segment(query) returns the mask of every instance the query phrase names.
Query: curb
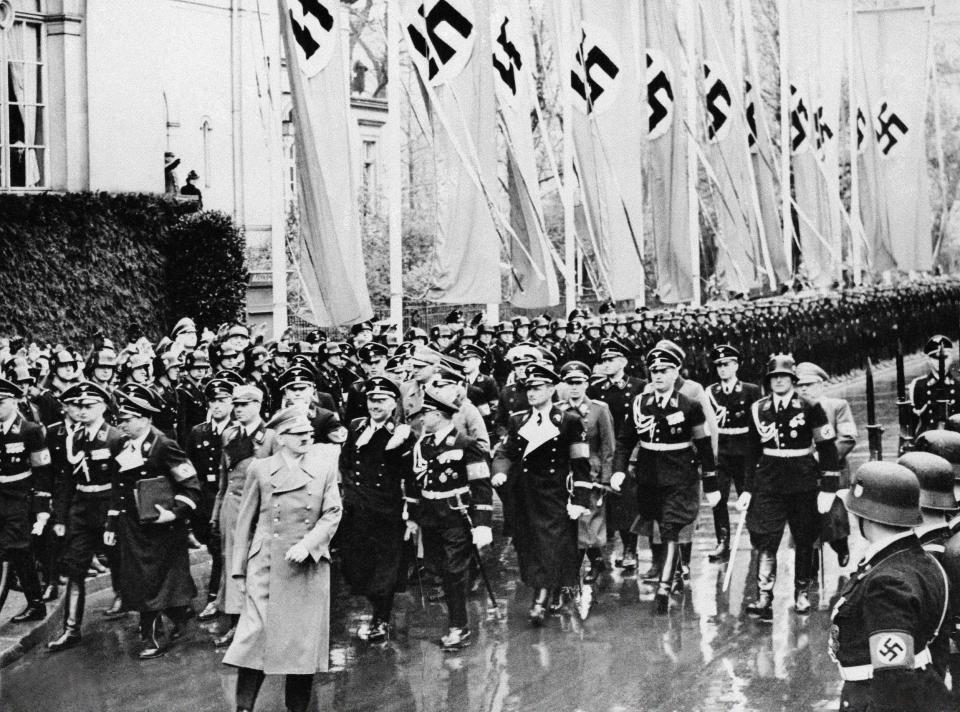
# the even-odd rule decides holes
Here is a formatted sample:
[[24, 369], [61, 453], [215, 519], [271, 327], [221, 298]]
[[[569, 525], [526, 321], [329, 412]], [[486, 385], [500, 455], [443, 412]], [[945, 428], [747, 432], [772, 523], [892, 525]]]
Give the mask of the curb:
[[[14, 642], [0, 651], [0, 671], [20, 658], [39, 644], [49, 639], [59, 627], [62, 620], [65, 600], [62, 594], [56, 601], [47, 603], [47, 615], [45, 619], [31, 627], [9, 623], [0, 629], [0, 638], [15, 638]], [[86, 580], [86, 596], [89, 597], [110, 587], [110, 573], [105, 573]], [[190, 564], [192, 568], [207, 561], [209, 556], [205, 548], [190, 550]]]

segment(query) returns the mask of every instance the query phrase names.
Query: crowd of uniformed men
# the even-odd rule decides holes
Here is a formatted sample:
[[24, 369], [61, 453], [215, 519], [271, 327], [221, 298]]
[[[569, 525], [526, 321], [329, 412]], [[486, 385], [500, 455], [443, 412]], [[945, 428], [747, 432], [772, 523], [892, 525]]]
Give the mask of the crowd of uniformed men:
[[[581, 586], [593, 584], [611, 564], [653, 586], [656, 613], [667, 614], [689, 579], [692, 533], [703, 493], [713, 510], [717, 544], [708, 561], [721, 564], [730, 558], [729, 493], [734, 488], [758, 559], [758, 578], [749, 616], [770, 622], [778, 549], [787, 523], [794, 539], [795, 613], [807, 614], [824, 542], [848, 565], [849, 511], [871, 545], [835, 608], [831, 644], [853, 709], [921, 690], [928, 701], [945, 691], [943, 676], [955, 664], [956, 622], [946, 596], [960, 594], [960, 578], [949, 552], [960, 549], [960, 521], [952, 485], [960, 454], [948, 416], [960, 411], [951, 369], [952, 341], [932, 332], [954, 332], [960, 313], [960, 281], [944, 278], [832, 294], [726, 304], [696, 309], [573, 312], [565, 319], [519, 317], [492, 325], [454, 309], [444, 324], [403, 333], [358, 323], [341, 342], [321, 332], [264, 343], [241, 324], [222, 325], [216, 335], [184, 318], [156, 345], [145, 339], [123, 345], [99, 336], [92, 348], [47, 347], [17, 339], [0, 341], [0, 608], [13, 584], [28, 600], [13, 622], [40, 620], [65, 585], [64, 628], [47, 646], [54, 652], [80, 643], [86, 575], [108, 563], [115, 597], [107, 618], [139, 612], [143, 660], [162, 655], [192, 617], [196, 590], [189, 566], [189, 549], [205, 545], [213, 559], [201, 619], [223, 621], [216, 646], [230, 643], [244, 600], [236, 580], [223, 572], [233, 555], [237, 516], [250, 462], [277, 449], [270, 419], [281, 408], [300, 403], [311, 419], [315, 443], [339, 443], [343, 514], [335, 542], [341, 572], [354, 593], [368, 598], [373, 613], [356, 634], [371, 643], [388, 638], [394, 596], [413, 575], [438, 583], [449, 614], [443, 649], [458, 650], [471, 640], [466, 602], [481, 565], [480, 550], [490, 544], [495, 491], [502, 506], [505, 538], [516, 551], [521, 580], [534, 591], [528, 619], [540, 626]], [[827, 376], [859, 367], [864, 356], [891, 357], [899, 340], [908, 352], [925, 346], [931, 371], [911, 384], [916, 432], [947, 427], [916, 438], [917, 449], [897, 463], [871, 463], [852, 477], [844, 463], [859, 434], [847, 403], [822, 395]], [[649, 542], [651, 567], [637, 575], [638, 536]], [[152, 512], [145, 481], [166, 481]], [[930, 546], [944, 566], [922, 554]]]

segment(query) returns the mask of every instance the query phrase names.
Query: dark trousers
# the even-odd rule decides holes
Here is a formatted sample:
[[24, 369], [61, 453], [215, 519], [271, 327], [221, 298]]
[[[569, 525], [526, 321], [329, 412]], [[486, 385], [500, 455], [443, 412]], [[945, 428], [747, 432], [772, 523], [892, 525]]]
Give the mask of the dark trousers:
[[721, 451], [718, 456], [717, 471], [719, 490], [721, 497], [720, 502], [713, 509], [715, 532], [718, 541], [729, 535], [730, 529], [730, 520], [728, 508], [728, 502], [731, 486], [734, 486], [738, 497], [743, 489], [747, 459], [744, 455], [734, 454], [728, 454]]
[[23, 594], [29, 604], [42, 603], [42, 590], [33, 554], [29, 548], [7, 549], [1, 557], [10, 562], [10, 566], [19, 581]]
[[394, 596], [391, 592], [391, 594], [375, 595], [366, 596], [372, 605], [373, 620], [376, 621], [390, 622], [392, 611]]
[[428, 565], [441, 576], [444, 594], [448, 609], [449, 626], [453, 628], [467, 628], [467, 610], [466, 605], [469, 574], [472, 558], [472, 537], [470, 529], [466, 526], [460, 526], [439, 528], [424, 526], [422, 530], [424, 552]]
[[778, 493], [761, 491], [754, 494], [748, 514], [747, 525], [753, 547], [776, 555], [785, 527], [789, 523], [795, 545], [795, 585], [810, 581], [814, 575], [812, 557], [814, 543], [819, 535], [820, 517], [817, 508], [817, 491]]
[[[310, 699], [313, 684], [314, 676], [306, 674], [287, 674], [285, 678], [285, 706], [292, 712], [306, 712]], [[243, 667], [239, 667], [238, 672], [236, 695], [236, 705], [238, 709], [244, 709], [253, 710], [260, 688], [265, 677], [264, 671]]]
[[211, 557], [211, 567], [207, 590], [208, 592], [208, 601], [212, 601], [217, 598], [224, 569], [224, 560], [222, 550], [222, 538], [218, 536], [216, 537], [211, 537], [206, 546]]

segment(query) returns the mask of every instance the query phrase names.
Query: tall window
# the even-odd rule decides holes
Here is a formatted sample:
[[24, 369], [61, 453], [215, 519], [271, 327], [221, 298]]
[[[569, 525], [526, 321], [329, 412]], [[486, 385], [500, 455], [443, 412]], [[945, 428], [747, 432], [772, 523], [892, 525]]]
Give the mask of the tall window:
[[46, 117], [46, 91], [44, 71], [44, 35], [42, 24], [17, 20], [7, 32], [0, 32], [0, 189], [33, 189], [47, 187]]
[[210, 134], [212, 130], [209, 119], [205, 117], [201, 126], [201, 137], [202, 147], [203, 173], [202, 177], [205, 188], [209, 188], [211, 183], [211, 170], [212, 166], [211, 151], [211, 138]]

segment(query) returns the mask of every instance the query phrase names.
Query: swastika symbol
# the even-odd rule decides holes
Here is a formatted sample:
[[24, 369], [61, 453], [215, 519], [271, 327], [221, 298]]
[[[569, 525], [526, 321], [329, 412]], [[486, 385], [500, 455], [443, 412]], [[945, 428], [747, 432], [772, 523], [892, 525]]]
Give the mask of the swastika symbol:
[[814, 132], [815, 136], [816, 149], [820, 151], [828, 140], [832, 139], [834, 134], [831, 128], [824, 118], [824, 108], [821, 106], [816, 109], [813, 115]]
[[[607, 85], [618, 76], [620, 69], [614, 61], [596, 44], [589, 45], [586, 31], [581, 30], [581, 40], [575, 58], [574, 66], [571, 72], [571, 88], [586, 101], [587, 113], [592, 112], [598, 99], [607, 89]], [[608, 78], [602, 82], [598, 80], [598, 75], [593, 71], [595, 68]]]
[[510, 19], [505, 17], [496, 40], [497, 44], [505, 56], [507, 62], [502, 62], [495, 52], [493, 59], [494, 66], [505, 85], [510, 89], [511, 94], [516, 95], [517, 90], [515, 70], [523, 67], [522, 56], [508, 36], [507, 27]]
[[330, 0], [289, 0], [287, 14], [289, 18], [291, 33], [295, 42], [301, 70], [308, 76], [313, 76], [328, 64], [337, 45], [335, 26], [335, 17], [329, 8]]
[[[883, 101], [877, 114], [877, 121], [879, 129], [876, 133], [876, 137], [883, 155], [886, 156], [900, 140], [904, 136], [908, 133], [908, 127], [898, 115], [892, 111], [887, 102]], [[900, 136], [895, 135], [894, 129], [899, 130]]]
[[878, 652], [885, 657], [888, 661], [892, 662], [896, 660], [905, 652], [905, 649], [896, 638], [889, 638], [884, 641], [883, 646], [879, 648]]
[[756, 107], [752, 91], [752, 85], [749, 80], [745, 80], [746, 113], [746, 117], [748, 129], [748, 145], [751, 151], [756, 147], [758, 131], [756, 117]]
[[427, 62], [427, 77], [431, 82], [437, 78], [443, 68], [459, 54], [469, 54], [468, 45], [474, 30], [474, 25], [467, 16], [447, 0], [439, 0], [427, 11], [423, 3], [417, 9], [417, 14], [425, 23], [426, 38], [418, 25], [408, 23], [407, 30], [412, 46]]
[[809, 118], [808, 111], [802, 96], [798, 94], [797, 88], [791, 84], [790, 90], [791, 96], [794, 100], [794, 106], [791, 112], [790, 119], [792, 130], [791, 149], [793, 153], [799, 152], [803, 147], [808, 138], [807, 134], [806, 125]]

